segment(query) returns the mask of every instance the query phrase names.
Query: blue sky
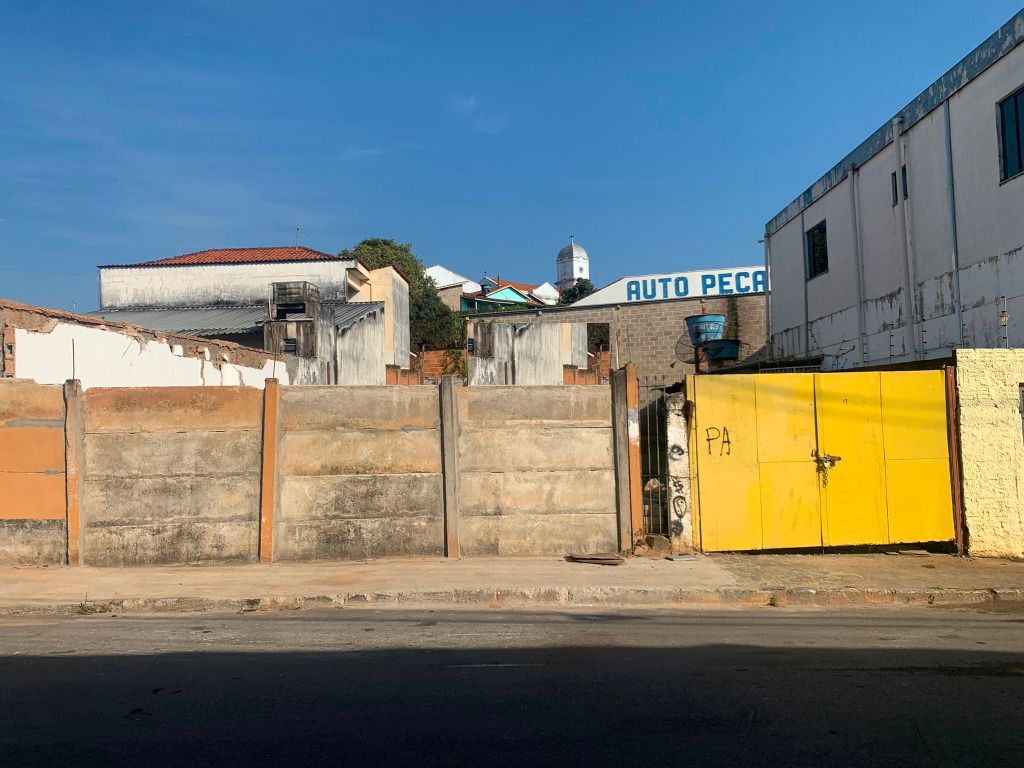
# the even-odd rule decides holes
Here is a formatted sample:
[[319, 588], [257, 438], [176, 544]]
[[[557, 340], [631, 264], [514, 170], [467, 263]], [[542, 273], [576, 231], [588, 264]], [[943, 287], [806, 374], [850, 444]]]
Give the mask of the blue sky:
[[555, 254], [573, 232], [590, 253], [592, 277], [598, 285], [629, 274], [760, 263], [763, 224], [841, 157], [1015, 13], [1016, 2], [889, 3], [746, 2], [322, 2], [29, 2], [0, 0], [0, 297], [88, 311], [96, 306], [96, 264], [159, 258], [211, 247], [293, 244], [299, 226], [303, 245], [332, 252], [374, 235], [410, 242], [425, 264], [441, 263], [474, 278], [486, 272], [524, 281], [553, 280]]

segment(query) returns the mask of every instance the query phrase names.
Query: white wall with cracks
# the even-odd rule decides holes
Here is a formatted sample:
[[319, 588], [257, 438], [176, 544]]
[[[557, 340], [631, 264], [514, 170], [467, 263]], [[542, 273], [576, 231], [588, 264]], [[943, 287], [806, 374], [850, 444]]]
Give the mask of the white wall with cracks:
[[57, 322], [48, 332], [14, 327], [14, 377], [21, 379], [31, 379], [40, 384], [60, 384], [69, 379], [80, 379], [83, 389], [96, 387], [183, 386], [208, 386], [239, 385], [263, 388], [266, 379], [275, 378], [288, 385], [290, 377], [284, 361], [261, 355], [263, 365], [243, 364], [238, 360], [247, 352], [218, 344], [205, 345], [199, 340], [145, 338], [115, 330]]

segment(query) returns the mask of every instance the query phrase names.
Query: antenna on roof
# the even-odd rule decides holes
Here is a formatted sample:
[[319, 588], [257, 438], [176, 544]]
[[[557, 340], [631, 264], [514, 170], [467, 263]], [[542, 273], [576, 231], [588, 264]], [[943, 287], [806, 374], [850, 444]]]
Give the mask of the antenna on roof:
[[295, 227], [295, 245], [298, 246], [300, 236], [304, 237], [308, 237], [308, 234], [303, 231], [300, 227]]

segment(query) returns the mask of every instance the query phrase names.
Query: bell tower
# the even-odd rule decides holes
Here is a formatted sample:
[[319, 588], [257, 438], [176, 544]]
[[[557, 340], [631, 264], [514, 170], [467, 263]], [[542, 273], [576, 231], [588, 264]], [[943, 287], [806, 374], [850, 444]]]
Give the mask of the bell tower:
[[589, 260], [586, 250], [574, 241], [574, 236], [570, 234], [570, 242], [558, 252], [556, 259], [557, 289], [562, 290], [572, 287], [578, 279], [589, 279]]

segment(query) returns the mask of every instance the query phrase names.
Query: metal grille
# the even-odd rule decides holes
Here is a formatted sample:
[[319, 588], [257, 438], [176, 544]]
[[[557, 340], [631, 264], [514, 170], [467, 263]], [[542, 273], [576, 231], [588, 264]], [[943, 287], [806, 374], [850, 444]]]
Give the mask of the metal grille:
[[666, 376], [639, 376], [639, 423], [642, 491], [645, 534], [668, 535], [668, 468], [665, 395], [670, 383]]

